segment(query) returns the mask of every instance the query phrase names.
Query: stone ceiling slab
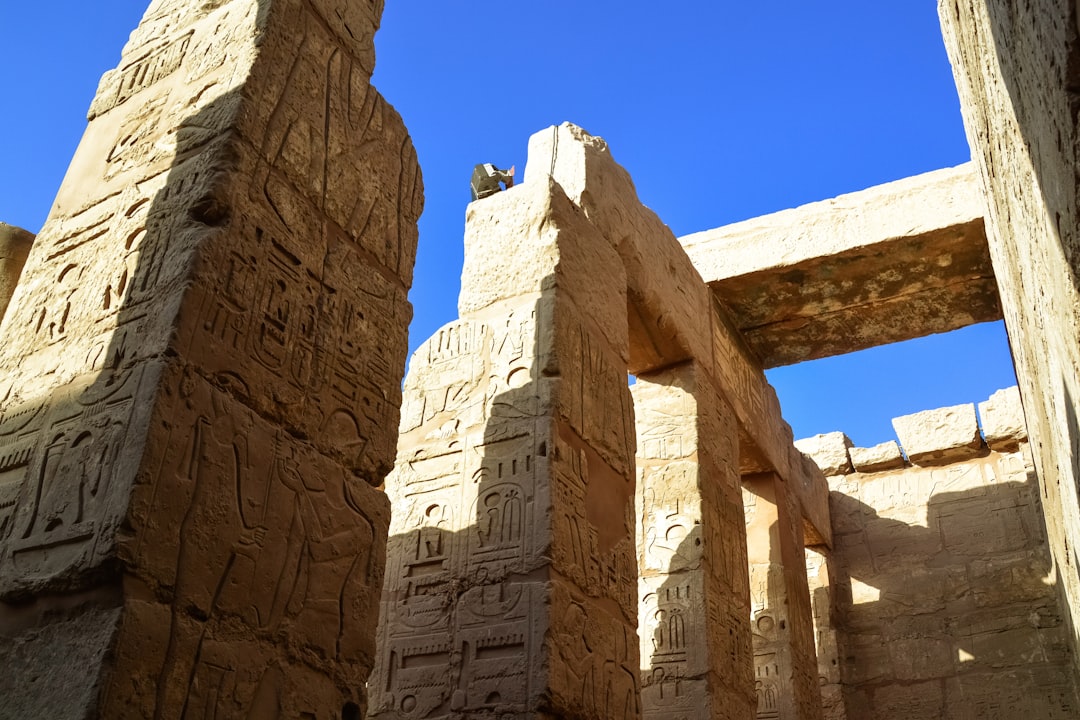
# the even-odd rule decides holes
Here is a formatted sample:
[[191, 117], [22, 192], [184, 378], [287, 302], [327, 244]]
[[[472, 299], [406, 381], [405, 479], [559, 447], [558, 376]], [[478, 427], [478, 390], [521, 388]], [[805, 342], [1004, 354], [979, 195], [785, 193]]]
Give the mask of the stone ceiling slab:
[[680, 238], [685, 250], [765, 367], [776, 367], [946, 331], [1002, 318], [997, 288], [986, 245], [983, 197], [969, 163]]

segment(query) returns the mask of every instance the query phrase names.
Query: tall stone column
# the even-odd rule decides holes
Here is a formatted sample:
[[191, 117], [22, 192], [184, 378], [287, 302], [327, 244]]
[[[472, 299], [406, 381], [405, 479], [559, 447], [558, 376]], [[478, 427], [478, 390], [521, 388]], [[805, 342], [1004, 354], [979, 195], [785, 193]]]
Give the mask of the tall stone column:
[[0, 664], [8, 669], [0, 683], [5, 712], [22, 717], [360, 717], [365, 706], [364, 685], [371, 663], [390, 505], [377, 487], [392, 464], [410, 307], [407, 301], [422, 194], [415, 154], [401, 119], [369, 84], [381, 3], [334, 0], [155, 0], [125, 48], [119, 67], [104, 76], [90, 111], [90, 123], [44, 228], [38, 236], [0, 331]]
[[380, 658], [372, 680], [373, 718], [444, 719], [465, 717], [630, 720], [640, 718], [634, 525], [634, 420], [626, 373], [627, 332], [625, 279], [619, 257], [554, 182], [545, 177], [469, 205], [459, 320], [443, 328], [414, 354], [406, 381], [398, 462], [386, 485], [394, 507], [380, 633]]
[[750, 572], [754, 660], [758, 698], [757, 719], [775, 718], [779, 720], [822, 720], [822, 709], [814, 637], [814, 623], [806, 571], [802, 514], [792, 493], [787, 492], [784, 482], [774, 472], [742, 477], [746, 512], [748, 557]]
[[640, 616], [644, 717], [659, 720], [749, 719], [755, 717], [750, 638], [746, 619], [750, 614], [746, 558], [746, 535], [739, 479], [739, 431], [732, 409], [717, 393], [706, 375], [693, 362], [684, 364], [638, 376], [632, 391], [637, 419]]

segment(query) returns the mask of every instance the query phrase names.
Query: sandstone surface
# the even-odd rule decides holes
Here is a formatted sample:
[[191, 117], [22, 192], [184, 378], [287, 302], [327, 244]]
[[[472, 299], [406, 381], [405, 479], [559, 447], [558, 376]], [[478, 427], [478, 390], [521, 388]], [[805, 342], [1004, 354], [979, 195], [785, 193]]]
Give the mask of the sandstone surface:
[[909, 461], [918, 465], [926, 465], [950, 459], [970, 457], [978, 454], [984, 446], [977, 422], [974, 403], [929, 410], [894, 418], [892, 423], [901, 445]]
[[873, 446], [869, 448], [853, 447], [849, 449], [850, 456], [853, 468], [856, 472], [872, 472], [903, 467], [905, 462], [899, 446], [896, 442], [891, 440]]
[[[0, 329], [0, 653], [19, 660], [5, 696], [41, 714], [63, 705], [63, 717], [359, 717], [366, 703], [364, 686], [372, 661], [390, 506], [378, 486], [393, 462], [410, 305], [407, 300], [423, 193], [415, 154], [401, 118], [369, 84], [381, 4], [317, 0], [154, 0], [125, 47], [118, 67], [104, 75], [89, 114], [91, 120], [52, 209], [31, 250]], [[61, 641], [73, 648], [64, 658], [56, 650]], [[63, 674], [70, 682], [41, 682]]]
[[26, 230], [0, 222], [0, 321], [2, 321], [5, 311], [18, 283], [21, 272], [33, 243], [34, 235]]
[[[524, 183], [471, 204], [467, 213], [465, 262], [458, 320], [444, 327], [415, 353], [406, 382], [397, 467], [386, 485], [395, 507], [382, 617], [372, 716], [449, 718], [463, 712], [525, 717], [537, 712], [580, 718], [750, 717], [762, 694], [754, 688], [745, 526], [739, 479], [753, 466], [773, 472], [783, 504], [785, 567], [799, 591], [789, 601], [811, 625], [801, 543], [829, 539], [827, 486], [819, 469], [795, 449], [771, 387], [667, 228], [638, 201], [629, 176], [614, 162], [604, 141], [568, 124], [533, 135]], [[798, 662], [785, 663], [802, 707], [818, 706], [811, 630], [800, 635]], [[638, 377], [631, 399], [625, 379], [628, 370]]]
[[626, 287], [617, 253], [552, 179], [543, 176], [469, 205], [460, 319], [442, 328], [414, 353], [406, 381], [397, 466], [386, 484], [394, 508], [379, 636], [380, 652], [373, 682], [372, 718], [537, 717], [545, 713], [558, 717], [631, 720], [641, 718], [634, 521], [634, 415], [626, 378]]
[[816, 203], [679, 238], [700, 274], [730, 311], [736, 326], [766, 368], [844, 353], [1000, 318], [1001, 314], [984, 231], [985, 203], [970, 163], [901, 180]]
[[914, 467], [833, 477], [831, 501], [835, 538], [834, 551], [823, 560], [829, 567], [810, 574], [819, 638], [819, 658], [827, 659], [837, 647], [838, 679], [823, 671], [823, 696], [842, 699], [842, 707], [832, 705], [828, 718], [899, 720], [1070, 718], [1080, 712], [1070, 658], [1069, 635], [1046, 541], [1029, 447], [1024, 442], [1016, 451], [957, 459], [929, 467]]
[[[1074, 648], [1080, 641], [1080, 571], [1073, 552], [1080, 544], [1080, 497], [1077, 493], [1080, 457], [1075, 449], [1080, 441], [1077, 406], [1080, 401], [1080, 349], [1076, 329], [1080, 324], [1080, 181], [1076, 172], [1080, 159], [1080, 133], [1076, 112], [1075, 70], [1080, 59], [1080, 29], [1077, 25], [1075, 3], [1059, 0], [1019, 4], [1002, 0], [938, 0], [939, 17], [956, 84], [971, 154], [988, 206], [986, 232], [1035, 458], [1043, 492], [1048, 537], [1066, 599], [1067, 621], [1073, 631]], [[1073, 652], [1074, 666], [1080, 673], [1080, 653]]]
[[852, 461], [849, 455], [852, 444], [849, 438], [841, 432], [826, 433], [807, 438], [796, 440], [794, 444], [799, 451], [810, 457], [826, 476], [850, 473]]

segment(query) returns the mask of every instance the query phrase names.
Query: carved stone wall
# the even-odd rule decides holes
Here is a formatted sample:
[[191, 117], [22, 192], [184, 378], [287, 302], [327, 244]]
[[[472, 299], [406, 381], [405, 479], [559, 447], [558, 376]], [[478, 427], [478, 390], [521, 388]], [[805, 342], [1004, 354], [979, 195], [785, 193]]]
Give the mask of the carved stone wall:
[[[0, 331], [0, 655], [19, 659], [0, 682], [0, 693], [19, 716], [39, 716], [42, 707], [63, 706], [62, 717], [359, 717], [365, 702], [363, 686], [371, 663], [390, 505], [377, 487], [392, 464], [410, 307], [407, 298], [423, 194], [415, 154], [401, 119], [369, 84], [381, 3], [332, 0], [155, 0], [125, 48], [120, 65], [104, 76], [89, 114], [91, 121], [44, 228], [38, 236]], [[66, 667], [63, 687], [33, 681]], [[55, 657], [62, 640], [83, 663]]]
[[[763, 372], [667, 227], [638, 200], [628, 173], [614, 161], [604, 141], [568, 123], [532, 135], [525, 183], [469, 205], [458, 321], [444, 327], [414, 354], [406, 384], [397, 466], [386, 484], [395, 508], [380, 626], [380, 656], [372, 683], [375, 718], [529, 717], [750, 719], [756, 707], [741, 474], [772, 471], [785, 488], [785, 559], [804, 578], [802, 542], [830, 543], [827, 485], [818, 467], [796, 450]], [[813, 718], [817, 675], [809, 628], [796, 683]], [[640, 379], [633, 392], [640, 413], [636, 427], [625, 374], [630, 370]], [[810, 602], [803, 579], [797, 615], [810, 627]], [[639, 630], [644, 666], [639, 686]], [[634, 518], [635, 459], [639, 489]]]
[[[835, 681], [827, 670], [838, 652], [845, 717], [915, 720], [1010, 720], [1017, 717], [1069, 719], [1080, 713], [1069, 649], [1069, 635], [1042, 517], [1042, 501], [1024, 430], [1003, 433], [1001, 420], [1019, 409], [1018, 395], [1010, 413], [1005, 392], [980, 405], [984, 433], [975, 425], [974, 406], [960, 406], [906, 416], [893, 421], [906, 448], [922, 448], [922, 464], [858, 471], [861, 460], [830, 476], [835, 545], [824, 572], [811, 573], [819, 642], [819, 661], [829, 698], [835, 699]], [[844, 451], [846, 439], [839, 432], [830, 438], [832, 449], [817, 451], [823, 465]], [[834, 704], [829, 717], [842, 717]], [[993, 438], [990, 448], [981, 443], [983, 437]]]
[[372, 684], [374, 718], [545, 717], [630, 720], [640, 717], [633, 518], [634, 421], [626, 374], [626, 287], [618, 257], [554, 182], [544, 179], [471, 204], [468, 212], [461, 320], [443, 327], [414, 354], [406, 382], [398, 464], [386, 483], [394, 508], [380, 632], [380, 658]]
[[[1080, 402], [1080, 345], [1076, 329], [1080, 323], [1080, 200], [1077, 168], [1080, 163], [1080, 133], [1076, 111], [1077, 74], [1080, 69], [1080, 40], [1076, 4], [1067, 0], [1016, 3], [1005, 0], [939, 0], [939, 14], [960, 97], [968, 141], [988, 204], [987, 237], [1032, 440], [1031, 447], [1042, 487], [1049, 541], [1060, 585], [1067, 597], [1066, 620], [1072, 627], [1074, 650], [1080, 637], [1080, 568], [1075, 551], [1080, 545], [1080, 427], [1076, 405]], [[1074, 663], [1080, 672], [1080, 655], [1074, 652]]]

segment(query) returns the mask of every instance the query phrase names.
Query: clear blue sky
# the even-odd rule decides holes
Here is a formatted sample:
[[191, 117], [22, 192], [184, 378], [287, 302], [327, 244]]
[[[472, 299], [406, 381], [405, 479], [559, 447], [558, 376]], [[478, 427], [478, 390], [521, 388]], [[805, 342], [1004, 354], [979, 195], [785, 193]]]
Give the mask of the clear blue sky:
[[[849, 0], [749, 3], [703, 0], [660, 4], [638, 0], [581, 0], [572, 4], [514, 0], [464, 3], [388, 0], [377, 44], [376, 84], [409, 125], [424, 170], [426, 197], [414, 290], [413, 348], [456, 314], [468, 178], [477, 161], [524, 168], [527, 138], [540, 129], [569, 119], [608, 141], [616, 159], [631, 171], [642, 200], [679, 236], [966, 161], [969, 155], [933, 0]], [[0, 2], [0, 26], [6, 38], [0, 85], [5, 100], [0, 119], [0, 220], [38, 231], [85, 125], [85, 114], [101, 74], [118, 63], [120, 49], [147, 5], [145, 0], [33, 3]], [[891, 417], [949, 404], [983, 401], [993, 390], [1015, 383], [1003, 327], [998, 322], [951, 334], [769, 372], [797, 437], [843, 429], [860, 446], [892, 439]]]

